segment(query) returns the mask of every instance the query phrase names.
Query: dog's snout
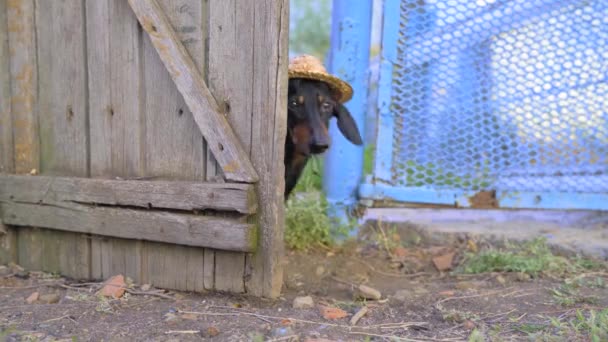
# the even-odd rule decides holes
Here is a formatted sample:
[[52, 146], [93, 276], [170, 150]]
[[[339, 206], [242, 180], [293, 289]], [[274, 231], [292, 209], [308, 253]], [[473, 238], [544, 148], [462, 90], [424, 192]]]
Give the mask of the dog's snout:
[[319, 154], [324, 152], [329, 148], [329, 144], [314, 144], [311, 146], [311, 150], [313, 154]]

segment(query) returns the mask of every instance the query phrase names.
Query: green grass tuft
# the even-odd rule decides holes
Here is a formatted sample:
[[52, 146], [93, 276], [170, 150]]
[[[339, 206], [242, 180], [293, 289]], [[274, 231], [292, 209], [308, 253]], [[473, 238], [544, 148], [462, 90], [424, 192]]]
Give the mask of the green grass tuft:
[[557, 276], [562, 276], [587, 269], [591, 265], [584, 261], [579, 260], [571, 261], [566, 258], [553, 254], [546, 242], [546, 238], [538, 238], [533, 240], [516, 245], [511, 244], [504, 249], [491, 249], [480, 252], [476, 254], [467, 254], [463, 263], [459, 268], [460, 272], [473, 274], [491, 272], [517, 272], [535, 276], [542, 274]]

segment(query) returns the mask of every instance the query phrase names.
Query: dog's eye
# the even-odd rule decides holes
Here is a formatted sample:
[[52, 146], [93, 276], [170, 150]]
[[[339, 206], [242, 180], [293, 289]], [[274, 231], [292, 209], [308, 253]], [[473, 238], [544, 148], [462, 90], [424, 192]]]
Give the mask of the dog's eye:
[[290, 99], [289, 105], [293, 107], [297, 107], [298, 105], [298, 103], [296, 99], [292, 99], [291, 101]]
[[322, 105], [322, 109], [325, 111], [331, 111], [333, 108], [332, 104], [328, 102], [324, 102]]

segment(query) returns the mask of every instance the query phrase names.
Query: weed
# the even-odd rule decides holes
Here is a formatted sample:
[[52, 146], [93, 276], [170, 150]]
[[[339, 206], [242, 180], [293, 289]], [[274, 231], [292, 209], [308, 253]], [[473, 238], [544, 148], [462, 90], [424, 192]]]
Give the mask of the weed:
[[374, 238], [377, 242], [388, 254], [392, 254], [395, 249], [401, 245], [401, 241], [400, 236], [397, 231], [396, 227], [392, 226], [384, 228], [382, 224], [378, 224], [378, 226], [374, 229], [376, 230]]
[[534, 334], [543, 331], [548, 328], [547, 327], [547, 326], [543, 324], [527, 323], [523, 323], [525, 324], [516, 325], [515, 330], [528, 334]]
[[485, 340], [483, 334], [479, 331], [480, 330], [474, 329], [469, 337], [468, 342], [484, 342]]
[[309, 160], [304, 169], [293, 192], [316, 192], [322, 190], [323, 160], [321, 157], [314, 156]]
[[525, 242], [519, 245], [510, 244], [504, 249], [489, 249], [476, 254], [468, 253], [458, 271], [466, 273], [507, 272], [519, 272], [533, 276], [537, 276], [541, 274], [556, 276], [561, 276], [582, 270], [583, 268], [579, 262], [573, 262], [563, 257], [553, 254], [547, 244], [545, 238], [538, 238], [531, 241]]
[[589, 296], [585, 296], [581, 295], [577, 289], [573, 285], [569, 284], [562, 284], [559, 288], [549, 289], [556, 303], [562, 306], [569, 307], [579, 304], [594, 304], [597, 302], [597, 298]]
[[334, 224], [336, 236], [332, 236], [332, 220], [327, 216], [328, 204], [326, 198], [321, 192], [309, 192], [296, 194], [287, 201], [286, 214], [285, 241], [289, 248], [297, 250], [306, 250], [316, 245], [330, 246], [334, 244], [334, 238], [342, 236], [347, 234], [354, 222], [345, 225], [341, 224]]
[[[608, 309], [605, 309], [601, 311], [590, 310], [588, 311], [577, 310], [574, 318], [567, 321], [561, 321], [556, 318], [550, 318], [551, 325], [556, 329], [555, 333], [560, 336], [564, 336], [569, 340], [588, 340], [593, 342], [608, 341]], [[545, 341], [547, 338], [546, 333], [545, 335]]]

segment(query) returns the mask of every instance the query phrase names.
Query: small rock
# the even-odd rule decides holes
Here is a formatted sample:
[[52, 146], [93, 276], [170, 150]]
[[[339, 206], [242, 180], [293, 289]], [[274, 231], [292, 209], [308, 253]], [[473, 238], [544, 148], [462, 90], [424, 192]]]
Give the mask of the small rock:
[[382, 298], [381, 293], [380, 291], [371, 287], [361, 284], [358, 288], [358, 296], [364, 298], [364, 299], [379, 300]]
[[214, 337], [220, 334], [220, 332], [218, 328], [214, 326], [210, 326], [212, 327], [207, 328], [206, 333], [207, 331], [207, 335], [211, 337]]
[[461, 281], [456, 284], [455, 287], [460, 290], [467, 290], [471, 289], [476, 288], [476, 286], [473, 282], [467, 281]]
[[468, 320], [464, 322], [463, 325], [466, 329], [471, 330], [475, 328], [476, 327], [475, 323], [470, 320]]
[[443, 297], [453, 297], [455, 294], [455, 292], [450, 290], [445, 291], [439, 292], [439, 295]]
[[395, 300], [401, 302], [405, 302], [409, 300], [410, 298], [410, 292], [411, 291], [402, 289], [395, 292], [395, 294], [391, 297]]
[[441, 272], [446, 271], [452, 268], [452, 264], [455, 253], [451, 252], [440, 256], [434, 257], [432, 260], [437, 270]]
[[502, 285], [505, 285], [506, 284], [506, 280], [502, 275], [498, 275], [496, 278], [496, 281]]
[[149, 291], [151, 289], [151, 285], [149, 284], [144, 284], [141, 286], [141, 290], [144, 291]]
[[271, 331], [271, 336], [277, 338], [290, 336], [294, 335], [294, 334], [293, 330], [289, 327], [278, 327], [280, 328], [276, 328]]
[[31, 304], [37, 301], [39, 298], [40, 297], [39, 292], [34, 292], [29, 296], [27, 297], [26, 302], [29, 304]]
[[198, 319], [198, 315], [190, 313], [186, 313], [181, 315], [181, 318], [187, 320], [196, 320]]
[[368, 310], [368, 308], [364, 306], [354, 315], [353, 316], [350, 321], [350, 325], [352, 325], [352, 326], [356, 325], [359, 320], [365, 315], [367, 314]]
[[163, 318], [165, 322], [176, 322], [178, 319], [177, 315], [173, 313], [170, 312], [163, 315]]
[[106, 297], [119, 298], [123, 296], [125, 292], [126, 285], [125, 280], [123, 275], [117, 275], [112, 277], [108, 280], [100, 291], [101, 295]]
[[425, 288], [421, 287], [418, 287], [414, 288], [414, 293], [418, 295], [424, 295], [430, 293], [428, 292], [430, 291]]
[[331, 320], [335, 320], [343, 318], [348, 316], [347, 312], [341, 309], [333, 307], [322, 307], [320, 311], [321, 311], [321, 315], [326, 319]]
[[61, 297], [57, 294], [55, 293], [52, 293], [48, 294], [40, 295], [39, 298], [40, 302], [47, 304], [53, 304], [58, 303]]
[[318, 266], [316, 269], [316, 274], [319, 278], [320, 277], [325, 273], [325, 268], [322, 266]]
[[393, 250], [393, 254], [396, 258], [403, 259], [409, 254], [407, 250], [404, 247], [400, 246]]
[[529, 274], [520, 272], [521, 273], [517, 273], [517, 280], [523, 282], [530, 280], [530, 278], [531, 278]]
[[313, 308], [314, 306], [314, 301], [312, 297], [310, 296], [305, 296], [303, 297], [296, 297], [293, 302], [293, 308], [298, 309], [302, 309]]

